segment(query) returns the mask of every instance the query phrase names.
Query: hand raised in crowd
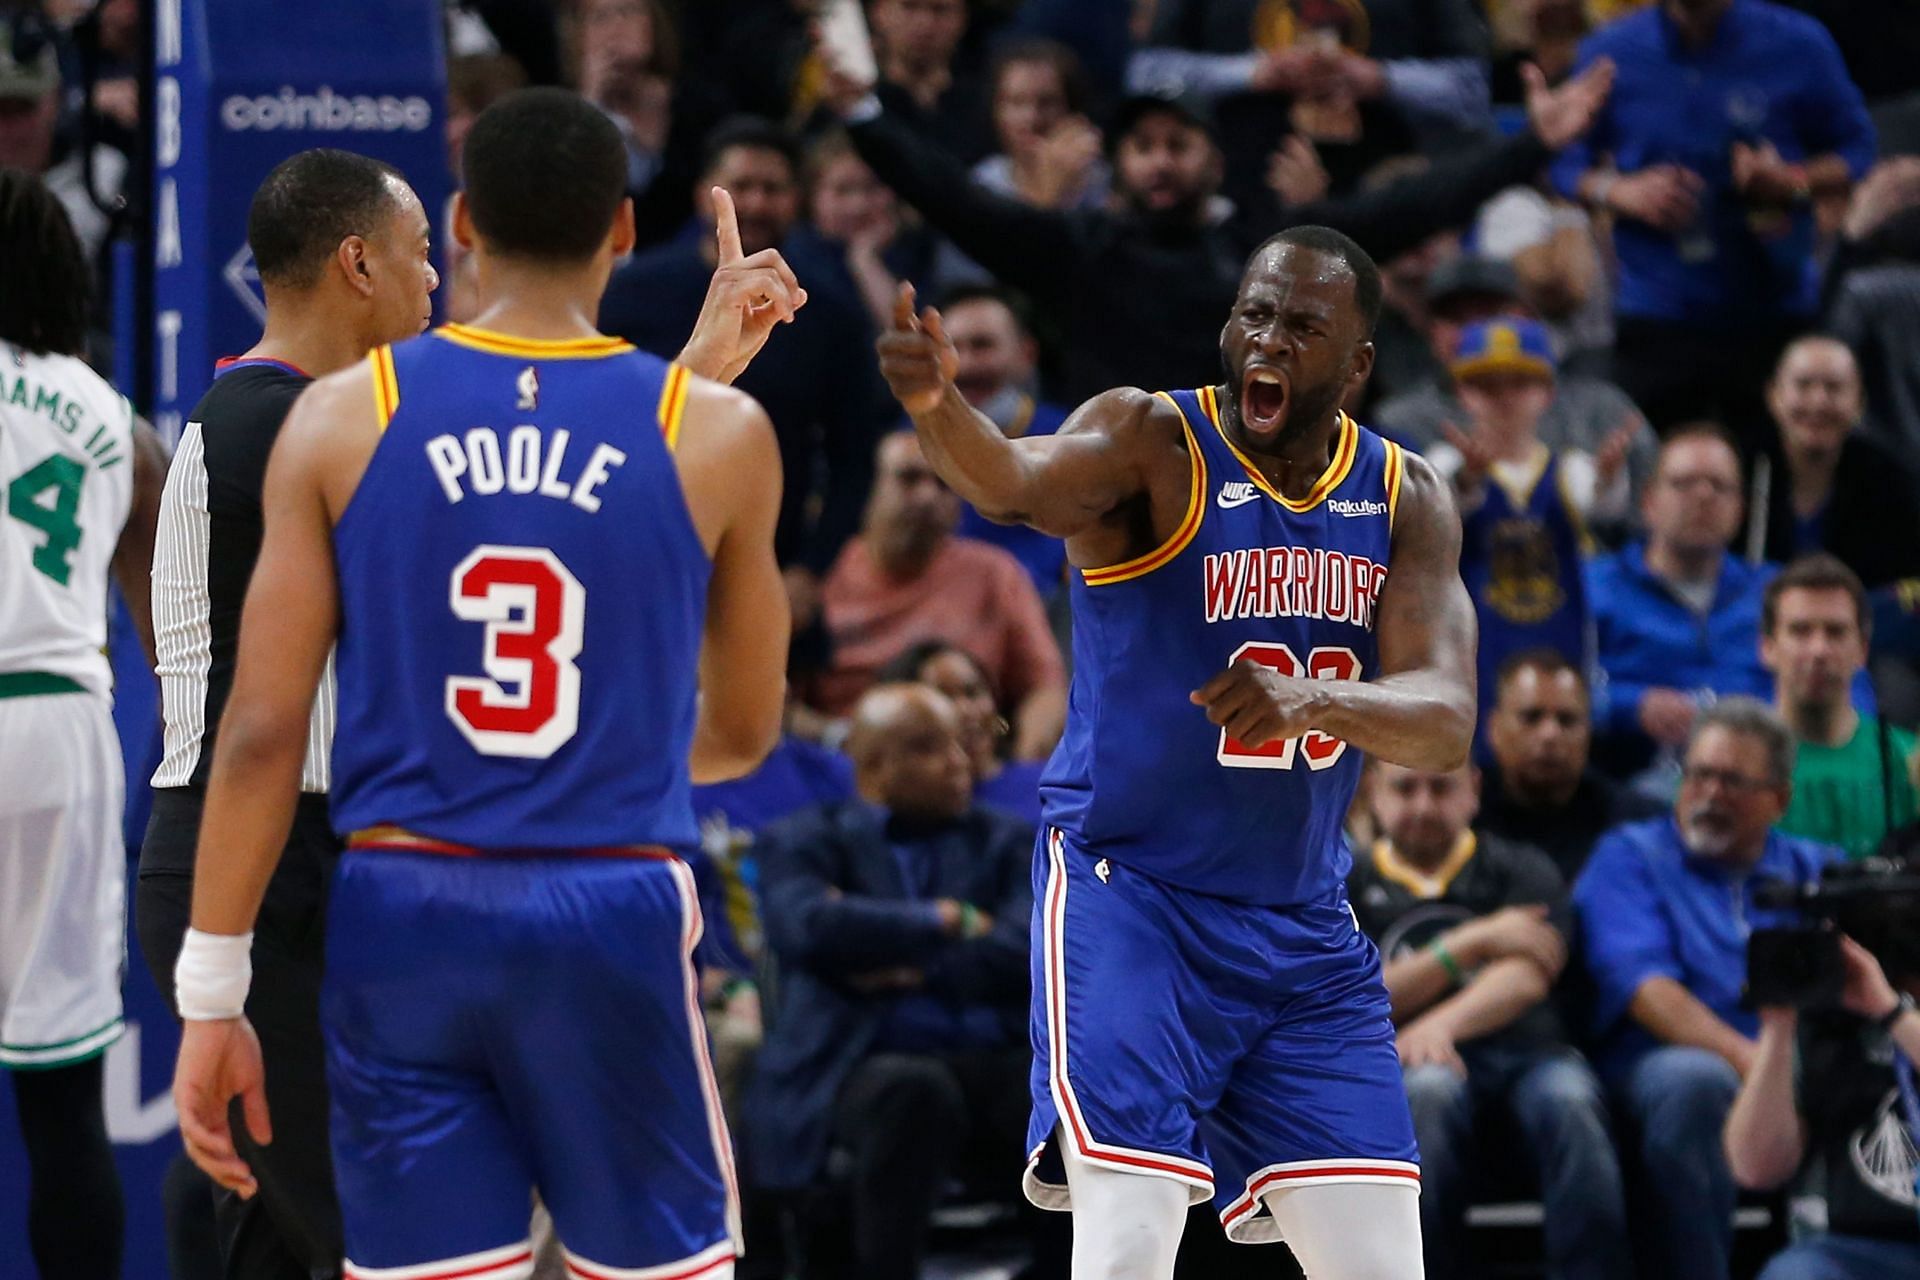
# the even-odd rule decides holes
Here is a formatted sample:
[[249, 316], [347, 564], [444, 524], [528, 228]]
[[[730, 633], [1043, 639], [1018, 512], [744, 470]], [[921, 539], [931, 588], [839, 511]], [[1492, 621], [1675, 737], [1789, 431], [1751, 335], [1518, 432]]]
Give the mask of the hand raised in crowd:
[[1591, 126], [1612, 88], [1614, 77], [1614, 63], [1603, 56], [1582, 72], [1555, 88], [1549, 87], [1544, 73], [1533, 63], [1524, 64], [1521, 69], [1525, 95], [1525, 106], [1533, 133], [1548, 149], [1559, 150], [1583, 135]]
[[1599, 448], [1592, 456], [1595, 469], [1596, 497], [1607, 492], [1622, 472], [1632, 448], [1642, 429], [1643, 421], [1637, 413], [1629, 413], [1602, 442]]
[[1467, 1078], [1467, 1068], [1459, 1053], [1455, 1038], [1439, 1019], [1429, 1015], [1417, 1019], [1409, 1025], [1399, 1029], [1396, 1034], [1396, 1047], [1403, 1066], [1408, 1069], [1428, 1065], [1445, 1068], [1461, 1079]]
[[1679, 747], [1685, 745], [1698, 710], [1698, 705], [1692, 696], [1676, 689], [1652, 688], [1642, 696], [1637, 717], [1642, 727], [1658, 744]]
[[679, 360], [696, 374], [731, 384], [761, 350], [776, 325], [791, 322], [808, 295], [778, 250], [770, 248], [744, 256], [733, 199], [724, 188], [712, 187], [716, 234], [717, 265], [692, 335]]
[[1267, 51], [1255, 68], [1249, 87], [1255, 92], [1311, 96], [1322, 87], [1331, 70], [1327, 54], [1322, 50], [1303, 44], [1294, 44], [1286, 47]]
[[1738, 142], [1733, 145], [1730, 158], [1734, 186], [1750, 203], [1775, 206], [1788, 204], [1809, 194], [1804, 167], [1784, 161], [1773, 143], [1763, 140], [1757, 147]]
[[1454, 477], [1456, 492], [1467, 493], [1477, 491], [1484, 482], [1497, 459], [1492, 442], [1485, 430], [1476, 424], [1470, 431], [1464, 431], [1451, 421], [1443, 421], [1440, 425], [1441, 436], [1460, 454], [1461, 464]]
[[1312, 142], [1301, 134], [1291, 134], [1270, 154], [1266, 175], [1267, 184], [1284, 206], [1304, 204], [1323, 198], [1330, 188], [1330, 178]]
[[1897, 156], [1883, 161], [1874, 167], [1854, 190], [1841, 228], [1847, 239], [1858, 241], [1870, 235], [1896, 214], [1908, 208], [1920, 207], [1920, 156]]
[[1556, 980], [1566, 961], [1566, 943], [1560, 932], [1547, 920], [1547, 908], [1543, 903], [1504, 908], [1457, 927], [1446, 935], [1447, 949], [1464, 965], [1475, 967], [1503, 958], [1520, 957], [1533, 961], [1550, 980]]
[[1697, 215], [1699, 198], [1705, 184], [1698, 174], [1677, 164], [1660, 164], [1621, 176], [1614, 182], [1607, 195], [1607, 206], [1619, 216], [1642, 222], [1669, 233], [1676, 233], [1688, 226]]
[[1384, 96], [1389, 86], [1383, 62], [1343, 49], [1334, 55], [1334, 72], [1344, 93], [1356, 101], [1369, 101]]
[[1033, 203], [1042, 208], [1061, 208], [1073, 202], [1085, 188], [1090, 173], [1102, 150], [1102, 134], [1085, 116], [1074, 115], [1060, 121], [1040, 140], [1034, 153], [1038, 180], [1036, 188], [1025, 193]]
[[939, 405], [953, 384], [958, 368], [958, 354], [945, 334], [938, 311], [930, 307], [915, 315], [915, 295], [912, 285], [903, 283], [896, 295], [891, 327], [880, 338], [878, 344], [881, 371], [897, 400], [909, 414], [928, 412]]
[[1843, 934], [1839, 938], [1845, 974], [1841, 997], [1842, 1006], [1849, 1012], [1868, 1020], [1879, 1020], [1889, 1015], [1898, 1004], [1899, 998], [1879, 962], [1870, 951], [1850, 937]]

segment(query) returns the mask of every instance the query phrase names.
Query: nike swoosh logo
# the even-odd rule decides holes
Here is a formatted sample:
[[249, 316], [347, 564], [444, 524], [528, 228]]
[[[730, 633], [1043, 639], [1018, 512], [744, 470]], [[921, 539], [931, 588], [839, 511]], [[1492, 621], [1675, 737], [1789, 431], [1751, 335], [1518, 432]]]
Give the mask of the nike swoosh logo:
[[1221, 489], [1217, 496], [1217, 504], [1222, 509], [1231, 509], [1258, 500], [1260, 495], [1257, 489], [1251, 484], [1228, 484]]

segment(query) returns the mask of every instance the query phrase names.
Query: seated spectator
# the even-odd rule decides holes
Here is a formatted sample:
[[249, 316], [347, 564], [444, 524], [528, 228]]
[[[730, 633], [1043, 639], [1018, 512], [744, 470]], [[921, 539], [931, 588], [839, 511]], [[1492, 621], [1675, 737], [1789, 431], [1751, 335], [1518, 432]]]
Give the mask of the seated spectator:
[[1622, 1185], [1600, 1082], [1574, 1047], [1549, 995], [1564, 965], [1569, 914], [1566, 884], [1542, 852], [1473, 829], [1480, 780], [1470, 765], [1447, 772], [1418, 771], [1375, 760], [1368, 793], [1383, 836], [1367, 856], [1357, 857], [1347, 886], [1360, 926], [1381, 950], [1421, 1158], [1421, 1218], [1428, 1280], [1478, 1275], [1466, 1254], [1465, 1215], [1476, 1188], [1476, 1147], [1497, 1115], [1517, 1128], [1542, 1194], [1548, 1274], [1553, 1277], [1631, 1277]]
[[[735, 385], [763, 404], [778, 434], [785, 478], [775, 546], [783, 565], [798, 563], [817, 575], [824, 572], [856, 526], [869, 486], [879, 401], [877, 368], [847, 355], [870, 347], [872, 328], [859, 304], [829, 288], [815, 288], [791, 323], [780, 327]], [[785, 245], [799, 212], [795, 145], [782, 130], [755, 120], [736, 118], [714, 131], [695, 197], [702, 234], [686, 236], [637, 256], [614, 271], [601, 304], [600, 328], [668, 359], [676, 353], [704, 300], [715, 260], [710, 187], [724, 186], [735, 202], [743, 250], [748, 254]], [[791, 259], [798, 274], [813, 279], [803, 254]]]
[[1578, 877], [1598, 836], [1616, 825], [1657, 815], [1665, 806], [1627, 790], [1588, 765], [1592, 737], [1590, 691], [1583, 673], [1556, 650], [1538, 649], [1514, 654], [1503, 662], [1494, 679], [1494, 704], [1487, 728], [1492, 760], [1482, 774], [1478, 827], [1485, 832], [1539, 849], [1550, 858], [1569, 885]]
[[[1377, 426], [1422, 452], [1443, 439], [1443, 424], [1469, 420], [1448, 372], [1454, 361], [1462, 334], [1472, 325], [1498, 318], [1524, 318], [1529, 313], [1520, 296], [1520, 279], [1510, 263], [1468, 255], [1438, 265], [1428, 278], [1426, 301], [1426, 335], [1439, 371], [1432, 381], [1380, 403], [1373, 412]], [[1655, 445], [1651, 431], [1626, 395], [1610, 383], [1587, 377], [1570, 376], [1560, 379], [1551, 404], [1539, 421], [1539, 439], [1551, 449], [1578, 449], [1597, 455], [1607, 440], [1631, 423], [1637, 424], [1629, 454], [1629, 473], [1636, 492], [1650, 473]]]
[[981, 664], [967, 651], [943, 641], [927, 641], [909, 648], [883, 670], [879, 681], [921, 683], [936, 689], [952, 702], [961, 719], [963, 739], [973, 772], [975, 798], [979, 803], [1019, 817], [1037, 831], [1041, 821], [1040, 780], [1044, 765], [1038, 760], [1009, 761], [1004, 754], [1010, 748], [1012, 726], [999, 711], [995, 693]]
[[987, 156], [992, 147], [988, 90], [978, 77], [958, 70], [955, 59], [969, 22], [966, 0], [870, 0], [867, 11], [880, 78], [876, 89], [888, 109], [900, 113], [947, 152], [971, 164]]
[[884, 664], [913, 643], [943, 638], [977, 657], [1012, 712], [1015, 759], [1039, 759], [1051, 751], [1065, 721], [1065, 666], [1030, 578], [1017, 560], [1000, 548], [954, 535], [960, 500], [938, 479], [911, 431], [887, 435], [878, 448], [875, 482], [861, 533], [848, 543], [823, 585], [822, 604], [833, 647], [831, 668], [814, 681], [807, 701], [827, 715], [845, 715]]
[[474, 54], [449, 59], [446, 70], [448, 98], [445, 125], [450, 170], [456, 175], [462, 174], [461, 160], [465, 138], [474, 121], [487, 106], [528, 83], [525, 71], [508, 56], [500, 54]]
[[993, 131], [1000, 150], [978, 163], [971, 173], [983, 188], [1043, 208], [1102, 209], [1110, 192], [1111, 171], [1104, 158], [1101, 134], [1088, 118], [1091, 107], [1085, 73], [1074, 51], [1054, 41], [1028, 38], [1004, 46], [996, 55], [990, 73]]
[[1741, 515], [1741, 470], [1733, 443], [1711, 423], [1676, 430], [1661, 446], [1654, 475], [1641, 500], [1646, 539], [1589, 563], [1587, 589], [1595, 624], [1598, 666], [1604, 678], [1595, 712], [1604, 767], [1619, 777], [1647, 766], [1658, 747], [1673, 752], [1689, 739], [1696, 713], [1715, 696], [1740, 693], [1764, 697], [1769, 685], [1758, 658], [1761, 593], [1773, 568], [1746, 564], [1729, 552]]
[[1549, 152], [1584, 127], [1607, 84], [1602, 73], [1530, 95], [1531, 132], [1523, 136], [1480, 143], [1376, 192], [1278, 209], [1271, 194], [1220, 217], [1215, 202], [1221, 176], [1220, 156], [1207, 122], [1187, 103], [1143, 96], [1124, 103], [1109, 131], [1117, 207], [1114, 211], [1042, 210], [988, 191], [972, 180], [966, 167], [928, 141], [865, 87], [837, 71], [830, 82], [830, 102], [848, 123], [854, 144], [878, 175], [952, 243], [1006, 285], [1025, 294], [1052, 329], [1075, 335], [1066, 355], [1058, 398], [1076, 403], [1117, 386], [1190, 387], [1217, 376], [1219, 328], [1237, 293], [1239, 266], [1255, 246], [1287, 226], [1315, 223], [1334, 226], [1357, 238], [1378, 257], [1390, 257], [1468, 219], [1483, 199], [1536, 171]]
[[[1068, 417], [1067, 408], [1033, 398], [1038, 346], [1009, 294], [991, 287], [959, 289], [948, 295], [941, 306], [942, 321], [958, 358], [954, 382], [969, 404], [992, 420], [1008, 437], [1051, 435]], [[996, 524], [982, 516], [969, 504], [963, 504], [959, 533], [1001, 547], [1017, 558], [1028, 571], [1043, 601], [1051, 601], [1063, 589], [1066, 566], [1064, 542], [1023, 525]]]
[[1887, 833], [1916, 818], [1916, 796], [1907, 765], [1917, 746], [1914, 735], [1854, 709], [1849, 687], [1865, 668], [1871, 621], [1869, 601], [1858, 577], [1832, 556], [1814, 554], [1792, 562], [1767, 585], [1763, 600], [1760, 657], [1774, 679], [1774, 702], [1798, 741], [1792, 801], [1779, 827], [1785, 832], [1839, 846], [1855, 859], [1873, 854]]
[[[1384, 302], [1374, 332], [1375, 360], [1359, 399], [1346, 405], [1349, 414], [1382, 430], [1388, 429], [1378, 416], [1378, 406], [1428, 384], [1445, 381], [1445, 364], [1437, 359], [1428, 340], [1430, 321], [1428, 297], [1432, 272], [1459, 255], [1459, 236], [1451, 231], [1439, 233], [1380, 265]], [[1403, 167], [1402, 161], [1391, 161], [1369, 174], [1366, 183], [1376, 186], [1392, 180], [1389, 175]], [[1429, 164], [1423, 156], [1401, 158], [1411, 170], [1424, 170]]]
[[[1813, 200], [1843, 193], [1873, 162], [1872, 123], [1827, 31], [1816, 20], [1764, 0], [1662, 0], [1599, 29], [1582, 44], [1577, 67], [1611, 57], [1621, 77], [1591, 136], [1569, 146], [1553, 165], [1553, 179], [1561, 194], [1611, 214], [1617, 282], [1614, 377], [1661, 431], [1702, 416], [1729, 426], [1751, 454], [1764, 451], [1769, 433], [1758, 391], [1784, 342], [1813, 318], [1818, 298]], [[1764, 108], [1752, 107], [1756, 75], [1768, 84]]]
[[1482, 130], [1489, 122], [1486, 27], [1477, 7], [1461, 0], [1372, 0], [1346, 5], [1294, 6], [1278, 11], [1258, 0], [1167, 0], [1154, 6], [1147, 39], [1128, 65], [1129, 90], [1167, 95], [1194, 94], [1219, 99], [1230, 167], [1256, 174], [1273, 146], [1290, 132], [1319, 145], [1328, 156], [1340, 190], [1381, 159]]
[[805, 166], [807, 222], [795, 230], [794, 239], [804, 247], [803, 259], [814, 258], [838, 271], [837, 288], [846, 296], [857, 297], [865, 308], [870, 324], [877, 330], [887, 326], [901, 279], [923, 281], [930, 278], [938, 240], [922, 228], [904, 228], [896, 198], [856, 153], [843, 131], [834, 128], [818, 135], [808, 147]]
[[[93, 202], [81, 154], [60, 133], [62, 87], [55, 28], [31, 6], [0, 12], [0, 167], [17, 169], [41, 178], [65, 210], [90, 263], [97, 264], [111, 227], [109, 215]], [[120, 196], [130, 166], [126, 154], [104, 145], [94, 145], [87, 154], [92, 189], [109, 203]]]
[[1628, 1183], [1647, 1189], [1644, 1275], [1650, 1280], [1728, 1280], [1736, 1191], [1718, 1140], [1737, 1087], [1755, 1066], [1757, 1016], [1742, 1003], [1748, 932], [1788, 918], [1757, 906], [1754, 890], [1767, 881], [1810, 882], [1839, 851], [1774, 831], [1790, 800], [1794, 747], [1791, 733], [1770, 710], [1749, 697], [1727, 697], [1702, 711], [1694, 722], [1674, 815], [1619, 827], [1600, 840], [1573, 891], [1589, 974], [1596, 990], [1594, 1033], [1603, 1047], [1600, 1062], [1632, 1144]]
[[1479, 624], [1478, 657], [1482, 756], [1486, 718], [1494, 699], [1497, 672], [1508, 655], [1542, 647], [1554, 649], [1573, 663], [1587, 666], [1591, 623], [1582, 576], [1588, 523], [1595, 518], [1620, 520], [1628, 505], [1623, 463], [1638, 422], [1616, 431], [1595, 455], [1576, 449], [1552, 449], [1541, 441], [1538, 427], [1555, 399], [1555, 373], [1548, 332], [1538, 321], [1500, 319], [1471, 325], [1463, 333], [1450, 370], [1468, 423], [1466, 431], [1445, 424], [1446, 443], [1435, 444], [1428, 455], [1438, 473], [1453, 484], [1464, 527], [1459, 571], [1475, 603]]
[[1858, 366], [1848, 348], [1836, 339], [1816, 335], [1800, 338], [1788, 346], [1767, 388], [1767, 405], [1779, 434], [1785, 466], [1777, 475], [1767, 459], [1756, 462], [1756, 473], [1768, 476], [1765, 505], [1756, 502], [1757, 539], [1768, 559], [1781, 563], [1811, 551], [1827, 551], [1854, 570], [1870, 589], [1920, 574], [1920, 484], [1904, 459], [1858, 428], [1862, 411], [1862, 389]]
[[1611, 295], [1592, 218], [1584, 208], [1544, 192], [1534, 185], [1519, 185], [1499, 194], [1482, 209], [1470, 234], [1475, 253], [1512, 264], [1519, 280], [1521, 298], [1550, 326], [1562, 371], [1603, 379], [1609, 371], [1613, 336]]
[[1920, 156], [1905, 155], [1884, 160], [1854, 191], [1828, 269], [1827, 328], [1853, 351], [1863, 375], [1866, 423], [1869, 434], [1902, 457], [1913, 457], [1920, 448]]
[[1031, 832], [1023, 824], [973, 804], [959, 716], [947, 698], [923, 686], [886, 685], [870, 690], [860, 702], [850, 743], [860, 798], [804, 812], [770, 830], [762, 843], [764, 901], [770, 944], [780, 963], [780, 1000], [761, 1055], [742, 1140], [751, 1180], [770, 1191], [805, 1192], [831, 1181], [852, 1206], [852, 1255], [839, 1270], [811, 1248], [809, 1276], [918, 1280], [932, 1211], [949, 1177], [982, 1167], [1002, 1175], [1021, 1161], [1026, 1105]]
[[1724, 1145], [1734, 1176], [1743, 1187], [1769, 1192], [1792, 1183], [1798, 1195], [1819, 1198], [1826, 1214], [1819, 1230], [1805, 1233], [1764, 1267], [1758, 1280], [1878, 1280], [1920, 1274], [1920, 1225], [1914, 1212], [1914, 1142], [1906, 1128], [1920, 1123], [1910, 1100], [1889, 1107], [1920, 1062], [1920, 1017], [1914, 1003], [1920, 983], [1911, 948], [1886, 939], [1877, 953], [1842, 935], [1845, 979], [1840, 1009], [1796, 1011], [1788, 1006], [1761, 1008], [1758, 1059], [1736, 1098], [1725, 1128]]

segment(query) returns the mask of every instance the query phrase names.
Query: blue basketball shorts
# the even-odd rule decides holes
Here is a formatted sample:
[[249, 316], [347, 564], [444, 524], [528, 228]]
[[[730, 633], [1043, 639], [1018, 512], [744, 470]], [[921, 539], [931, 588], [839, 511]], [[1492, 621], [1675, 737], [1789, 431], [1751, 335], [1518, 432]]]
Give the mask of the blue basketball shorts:
[[335, 1174], [342, 1205], [350, 1280], [522, 1280], [533, 1270], [528, 1221], [535, 1187], [552, 1216], [574, 1280], [726, 1280], [739, 1250], [738, 1207], [729, 1141], [709, 1060], [692, 956], [702, 928], [693, 873], [671, 855], [494, 858], [356, 848], [338, 863], [329, 906], [322, 1005]]
[[1032, 1036], [1035, 1051], [1025, 1193], [1040, 1208], [1067, 1209], [1071, 1202], [1055, 1141], [1067, 1141], [1091, 1165], [1176, 1179], [1190, 1187], [1190, 1203], [1212, 1199], [1231, 1240], [1257, 1244], [1281, 1238], [1261, 1198], [1287, 1187], [1336, 1183], [1419, 1184], [1418, 1158], [1377, 950], [1356, 925], [1343, 888], [1308, 904], [1272, 908], [1235, 902], [1172, 886], [1078, 848], [1058, 830], [1042, 829], [1036, 856]]

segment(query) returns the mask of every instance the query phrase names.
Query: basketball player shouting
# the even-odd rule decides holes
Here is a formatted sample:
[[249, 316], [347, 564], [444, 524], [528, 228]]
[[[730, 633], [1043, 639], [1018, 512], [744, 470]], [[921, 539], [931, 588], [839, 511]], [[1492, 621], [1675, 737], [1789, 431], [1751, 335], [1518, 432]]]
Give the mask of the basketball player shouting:
[[1414, 1280], [1421, 1275], [1417, 1155], [1376, 951], [1354, 924], [1343, 890], [1349, 866], [1340, 831], [1366, 752], [1419, 768], [1453, 768], [1466, 758], [1474, 721], [1474, 617], [1457, 571], [1461, 529], [1450, 498], [1430, 467], [1346, 417], [1339, 405], [1370, 370], [1382, 288], [1374, 262], [1344, 234], [1306, 226], [1276, 235], [1251, 256], [1221, 338], [1225, 385], [1172, 392], [1110, 391], [1081, 406], [1056, 436], [1010, 439], [968, 406], [953, 384], [955, 358], [933, 310], [916, 317], [905, 289], [880, 348], [883, 369], [941, 476], [984, 514], [1065, 538], [1073, 565], [1075, 673], [1066, 733], [1042, 780], [1044, 820], [1035, 866], [1033, 1112], [1026, 1191], [1038, 1205], [1075, 1211], [1074, 1280], [1167, 1280], [1189, 1203], [1212, 1198], [1232, 1240], [1287, 1240], [1312, 1280]]

